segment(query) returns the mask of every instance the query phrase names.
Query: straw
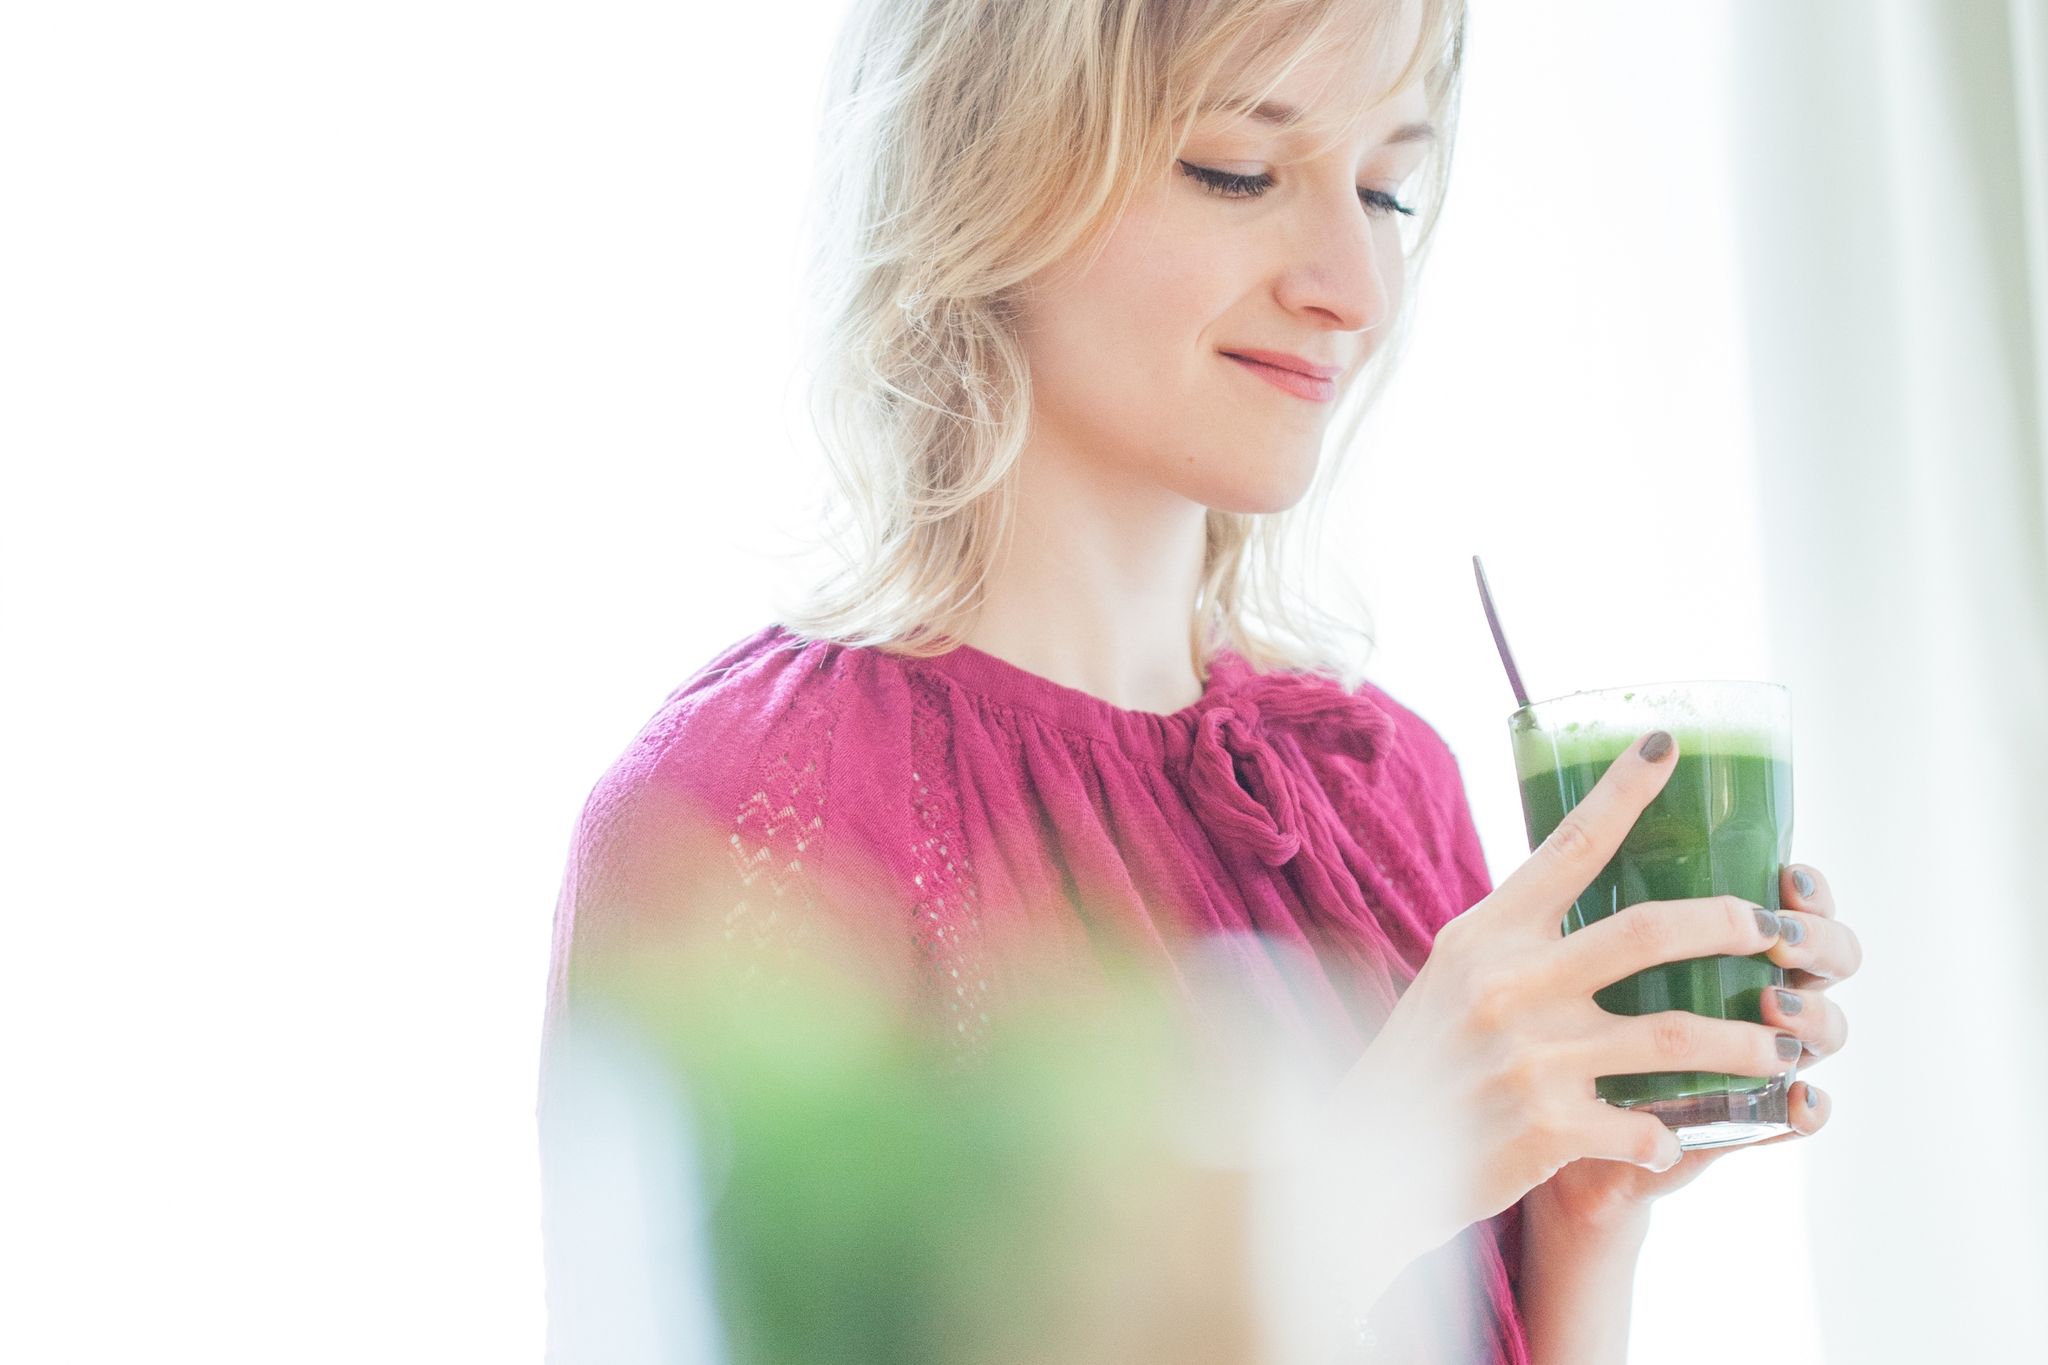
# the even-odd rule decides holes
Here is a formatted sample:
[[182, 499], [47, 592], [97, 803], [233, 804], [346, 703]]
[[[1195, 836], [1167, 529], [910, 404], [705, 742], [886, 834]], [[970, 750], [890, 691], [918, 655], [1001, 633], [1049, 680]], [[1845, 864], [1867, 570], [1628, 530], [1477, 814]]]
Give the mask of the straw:
[[1484, 611], [1495, 643], [1511, 687], [1520, 706], [1526, 709], [1530, 702], [1501, 627], [1496, 609], [1490, 594], [1480, 557], [1474, 554], [1473, 564]]

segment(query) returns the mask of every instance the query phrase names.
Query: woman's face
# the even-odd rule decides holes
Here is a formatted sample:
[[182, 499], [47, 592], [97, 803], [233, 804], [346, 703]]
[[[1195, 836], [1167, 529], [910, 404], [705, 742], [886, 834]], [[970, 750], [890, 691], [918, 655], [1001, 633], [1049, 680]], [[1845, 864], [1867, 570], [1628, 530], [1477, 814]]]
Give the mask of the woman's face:
[[[1353, 140], [1309, 157], [1309, 140], [1264, 119], [1208, 114], [1196, 127], [1180, 158], [1142, 189], [1093, 262], [1074, 257], [1035, 280], [1020, 308], [1034, 391], [1032, 446], [1025, 459], [1078, 459], [1097, 471], [1157, 486], [1209, 508], [1262, 514], [1293, 506], [1310, 486], [1329, 416], [1400, 308], [1404, 277], [1401, 187], [1422, 164], [1427, 150], [1427, 103], [1418, 82], [1380, 106]], [[1307, 396], [1288, 391], [1231, 354], [1248, 350], [1279, 353], [1336, 373], [1333, 383], [1295, 382]], [[1306, 64], [1269, 96], [1269, 103], [1298, 106], [1317, 89], [1369, 99], [1365, 83], [1322, 82], [1324, 73]]]

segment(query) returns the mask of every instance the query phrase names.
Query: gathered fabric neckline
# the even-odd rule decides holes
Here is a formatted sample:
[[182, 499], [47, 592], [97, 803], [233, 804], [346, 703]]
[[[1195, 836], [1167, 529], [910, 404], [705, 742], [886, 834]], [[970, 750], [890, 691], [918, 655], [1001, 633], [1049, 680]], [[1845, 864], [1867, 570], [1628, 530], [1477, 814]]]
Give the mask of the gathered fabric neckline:
[[1201, 698], [1173, 712], [1155, 712], [1122, 707], [1092, 693], [1063, 684], [973, 646], [962, 643], [944, 655], [921, 658], [898, 656], [907, 664], [939, 674], [966, 691], [1003, 706], [1030, 712], [1062, 728], [1121, 745], [1160, 743], [1169, 748], [1183, 748], [1203, 712], [1217, 703], [1250, 670], [1240, 657], [1228, 649], [1212, 657]]
[[1377, 756], [1394, 733], [1394, 719], [1361, 693], [1347, 692], [1327, 677], [1294, 671], [1256, 672], [1236, 652], [1225, 649], [1212, 658], [1202, 697], [1170, 714], [1133, 710], [1046, 678], [964, 643], [945, 655], [905, 661], [943, 675], [955, 685], [989, 702], [1030, 712], [1062, 728], [1113, 744], [1127, 759], [1168, 764], [1182, 773], [1191, 797], [1224, 841], [1274, 868], [1290, 862], [1305, 847], [1305, 802], [1296, 785], [1303, 779], [1274, 747], [1275, 732], [1347, 748], [1363, 761]]

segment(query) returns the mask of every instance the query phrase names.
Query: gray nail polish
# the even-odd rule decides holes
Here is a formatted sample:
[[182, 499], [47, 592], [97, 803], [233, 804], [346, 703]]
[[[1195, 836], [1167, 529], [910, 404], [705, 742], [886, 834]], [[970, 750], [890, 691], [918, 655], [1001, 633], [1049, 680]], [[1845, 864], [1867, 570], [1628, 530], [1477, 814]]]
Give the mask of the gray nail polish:
[[1775, 938], [1781, 933], [1781, 922], [1777, 916], [1769, 910], [1762, 907], [1756, 907], [1756, 916], [1759, 929], [1767, 936]]
[[1781, 921], [1781, 930], [1784, 942], [1790, 945], [1797, 945], [1803, 942], [1806, 932], [1803, 923], [1791, 916], [1786, 916]]
[[1777, 1038], [1777, 1050], [1780, 1058], [1787, 1061], [1792, 1061], [1798, 1058], [1802, 1050], [1802, 1042], [1795, 1036], [1781, 1033]]
[[1775, 993], [1781, 1012], [1790, 1015], [1799, 1013], [1803, 1007], [1803, 1002], [1800, 996], [1791, 990], [1777, 989]]
[[1813, 1085], [1809, 1082], [1804, 1084], [1805, 1094], [1805, 1103], [1809, 1110], [1815, 1110], [1819, 1107], [1817, 1093]]
[[1809, 897], [1813, 895], [1815, 888], [1815, 884], [1809, 874], [1802, 869], [1795, 869], [1792, 875], [1795, 886], [1802, 897]]
[[1667, 731], [1659, 730], [1651, 733], [1639, 747], [1639, 755], [1647, 761], [1654, 763], [1664, 758], [1670, 751], [1673, 741]]

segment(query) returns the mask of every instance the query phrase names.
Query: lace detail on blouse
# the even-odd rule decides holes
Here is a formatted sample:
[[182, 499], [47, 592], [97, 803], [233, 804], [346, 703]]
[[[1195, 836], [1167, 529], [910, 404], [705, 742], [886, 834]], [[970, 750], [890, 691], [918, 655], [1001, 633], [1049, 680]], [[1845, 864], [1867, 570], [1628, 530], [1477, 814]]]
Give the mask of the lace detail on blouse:
[[975, 878], [965, 840], [958, 793], [954, 783], [950, 725], [927, 682], [913, 687], [911, 799], [916, 828], [913, 846], [911, 934], [925, 982], [926, 994], [947, 1034], [963, 1051], [972, 1052], [982, 1043], [989, 1018], [989, 969], [984, 949]]
[[815, 917], [814, 879], [805, 862], [823, 835], [826, 798], [825, 766], [832, 733], [823, 707], [808, 703], [794, 725], [783, 736], [784, 746], [766, 761], [759, 788], [744, 800], [727, 841], [741, 896], [724, 914], [724, 938], [742, 953], [749, 976], [771, 943], [787, 953], [806, 940]]

